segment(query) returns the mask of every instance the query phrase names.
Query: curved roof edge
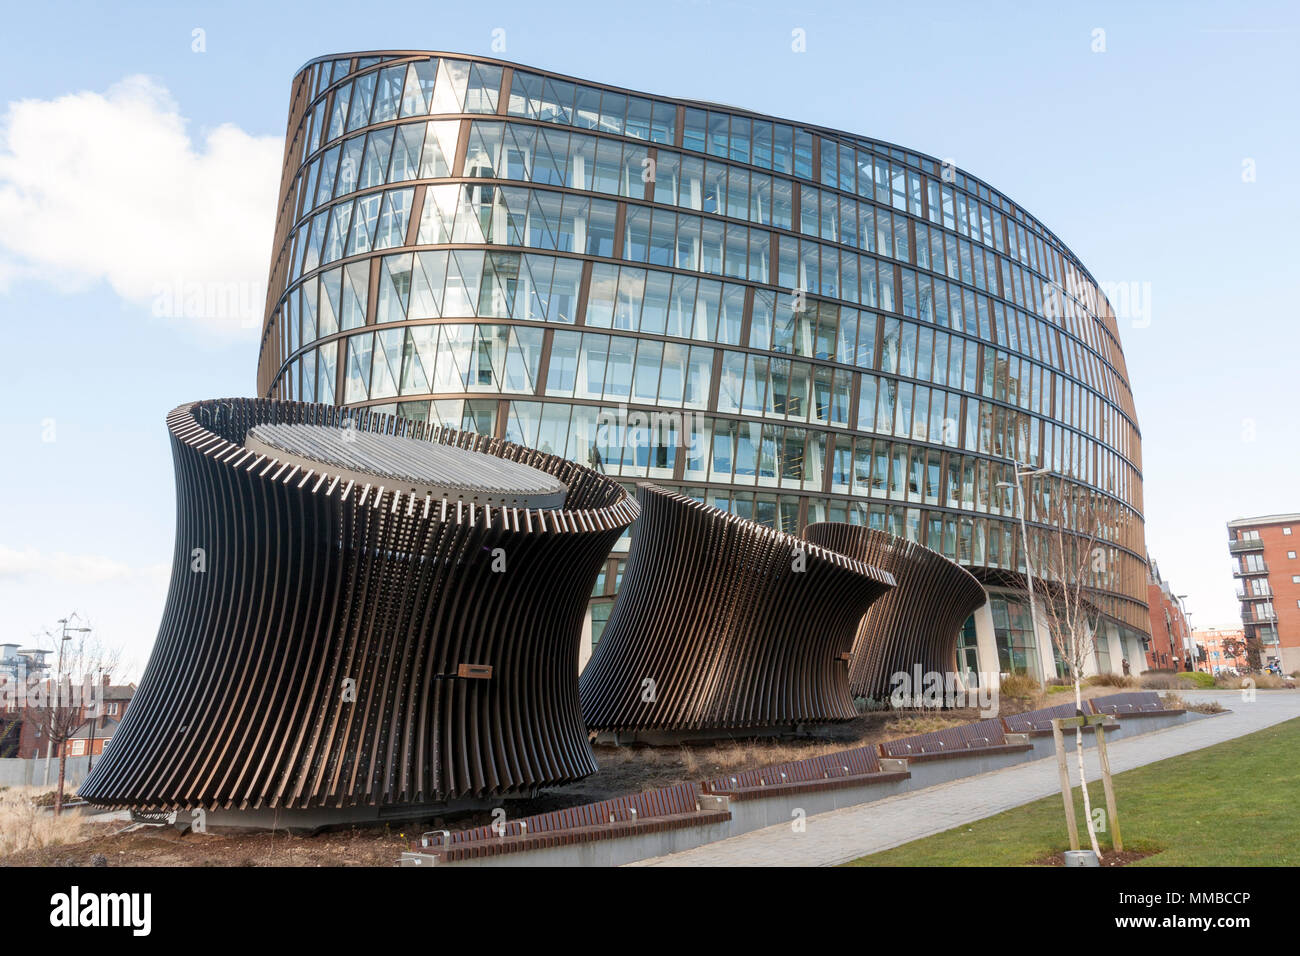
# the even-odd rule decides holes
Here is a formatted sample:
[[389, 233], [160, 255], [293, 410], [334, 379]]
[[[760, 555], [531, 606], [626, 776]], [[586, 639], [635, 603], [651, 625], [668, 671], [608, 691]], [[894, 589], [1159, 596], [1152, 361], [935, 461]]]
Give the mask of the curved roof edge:
[[1279, 523], [1290, 521], [1300, 523], [1300, 513], [1279, 514], [1265, 515], [1254, 517], [1233, 519], [1227, 523], [1227, 527], [1232, 528], [1246, 527]]
[[[294, 72], [294, 78], [315, 64], [356, 57], [377, 57], [398, 58], [412, 56], [430, 56], [462, 58], [548, 75], [573, 83], [613, 88], [628, 94], [702, 108], [718, 108], [766, 120], [798, 126], [816, 133], [866, 142], [912, 154], [942, 167], [947, 161], [915, 148], [887, 141], [871, 136], [727, 104], [660, 93], [651, 93], [599, 80], [587, 78], [486, 55], [442, 50], [399, 50], [395, 49], [341, 52], [320, 56], [307, 61]], [[1012, 205], [1047, 235], [1055, 240], [1104, 297], [1097, 279], [1067, 243], [1022, 204], [984, 179], [961, 167], [954, 168], [965, 177], [986, 188]]]

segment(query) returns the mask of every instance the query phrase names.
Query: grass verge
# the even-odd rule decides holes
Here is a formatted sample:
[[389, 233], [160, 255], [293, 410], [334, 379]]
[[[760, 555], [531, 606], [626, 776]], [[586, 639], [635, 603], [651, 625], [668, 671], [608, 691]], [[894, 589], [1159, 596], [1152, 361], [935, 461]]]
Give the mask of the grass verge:
[[[1130, 866], [1283, 866], [1300, 864], [1300, 827], [1296, 826], [1296, 796], [1300, 791], [1300, 766], [1294, 758], [1300, 747], [1300, 717], [1224, 743], [1117, 774], [1114, 780], [1125, 849], [1150, 854]], [[853, 861], [850, 866], [1025, 866], [1068, 849], [1068, 838], [1060, 793], [979, 821]], [[1090, 781], [1091, 806], [1105, 808], [1103, 785]], [[1087, 846], [1079, 786], [1073, 792], [1083, 845]], [[1111, 849], [1109, 832], [1098, 835], [1103, 852]]]

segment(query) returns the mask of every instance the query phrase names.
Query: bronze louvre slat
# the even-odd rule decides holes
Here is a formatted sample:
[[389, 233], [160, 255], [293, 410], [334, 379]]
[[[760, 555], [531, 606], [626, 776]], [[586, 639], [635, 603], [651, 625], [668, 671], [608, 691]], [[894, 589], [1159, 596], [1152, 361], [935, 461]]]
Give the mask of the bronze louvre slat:
[[[245, 399], [183, 405], [168, 416], [177, 477], [177, 533], [171, 584], [155, 648], [141, 683], [109, 750], [79, 790], [91, 804], [155, 809], [237, 809], [387, 806], [509, 794], [578, 779], [596, 770], [583, 725], [575, 677], [586, 598], [616, 538], [638, 515], [638, 505], [617, 482], [562, 458], [493, 438], [322, 405]], [[386, 434], [527, 466], [565, 486], [568, 496], [552, 515], [568, 519], [578, 509], [599, 521], [541, 521], [541, 511], [526, 508], [524, 521], [496, 521], [492, 502], [466, 508], [400, 490], [402, 482], [377, 476], [364, 487], [318, 476], [240, 450], [250, 430], [264, 424], [354, 430], [357, 437]]]
[[835, 522], [821, 522], [808, 525], [803, 535], [810, 542], [892, 573], [898, 586], [872, 604], [858, 627], [848, 677], [854, 695], [882, 700], [892, 693], [891, 675], [901, 672], [910, 674], [918, 664], [923, 672], [950, 673], [956, 670], [955, 656], [958, 632], [965, 620], [988, 599], [983, 587], [974, 576], [954, 562], [919, 544], [862, 526]]
[[634, 529], [632, 547], [618, 601], [580, 683], [583, 714], [590, 729], [620, 733], [653, 732], [746, 731], [849, 720], [856, 715], [841, 654], [849, 652], [857, 625], [869, 605], [893, 587], [894, 579], [886, 572], [644, 482], [637, 487], [643, 514]]

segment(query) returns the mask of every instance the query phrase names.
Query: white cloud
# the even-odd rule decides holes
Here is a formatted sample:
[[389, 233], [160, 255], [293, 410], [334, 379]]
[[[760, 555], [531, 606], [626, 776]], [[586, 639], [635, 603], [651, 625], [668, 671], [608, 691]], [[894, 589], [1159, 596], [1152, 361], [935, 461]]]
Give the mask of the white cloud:
[[133, 565], [102, 555], [13, 549], [0, 544], [0, 606], [5, 612], [0, 618], [0, 643], [31, 644], [55, 625], [56, 620], [74, 612], [80, 621], [93, 627], [95, 640], [120, 655], [120, 666], [113, 676], [122, 680], [137, 680], [150, 652], [163, 609], [170, 572], [170, 564]]
[[53, 99], [10, 102], [0, 130], [0, 286], [26, 277], [47, 281], [66, 291], [103, 279], [126, 302], [147, 306], [157, 316], [194, 320], [223, 331], [239, 332], [260, 325], [270, 256], [283, 143], [278, 137], [254, 137], [227, 123], [205, 132], [197, 142], [167, 90], [149, 77], [130, 76], [103, 92], [82, 91]]
[[101, 555], [80, 555], [61, 552], [44, 553], [31, 549], [19, 551], [0, 545], [0, 582], [12, 582], [31, 576], [71, 583], [85, 583], [94, 584], [143, 578], [151, 581], [166, 580], [168, 565], [156, 565], [137, 568]]

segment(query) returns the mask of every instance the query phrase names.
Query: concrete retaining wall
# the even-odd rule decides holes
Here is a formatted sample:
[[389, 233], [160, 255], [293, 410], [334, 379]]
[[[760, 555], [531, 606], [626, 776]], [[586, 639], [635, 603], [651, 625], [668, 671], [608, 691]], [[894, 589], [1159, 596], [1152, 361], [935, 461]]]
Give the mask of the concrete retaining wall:
[[[1213, 716], [1192, 712], [1188, 712], [1180, 715], [1140, 716], [1121, 716], [1119, 725], [1106, 727], [1107, 743], [1147, 733], [1154, 732], [1186, 723], [1191, 720]], [[1055, 755], [1054, 741], [1051, 734], [1029, 737], [1035, 749], [1029, 759], [1039, 759]], [[1075, 733], [1071, 730], [1063, 731], [1064, 751], [1072, 754], [1075, 750]], [[1094, 733], [1085, 733], [1085, 750], [1094, 747]]]
[[575, 866], [594, 867], [615, 866], [690, 849], [735, 835], [726, 820], [674, 830], [647, 833], [581, 844], [575, 844], [445, 863], [439, 862], [431, 855], [413, 852], [403, 853], [399, 862], [400, 866], [513, 867], [566, 867]]
[[773, 796], [730, 800], [729, 805], [732, 815], [728, 836], [733, 836], [774, 825], [791, 823], [797, 810], [808, 816], [875, 801], [907, 791], [912, 781], [904, 779], [841, 788]]

